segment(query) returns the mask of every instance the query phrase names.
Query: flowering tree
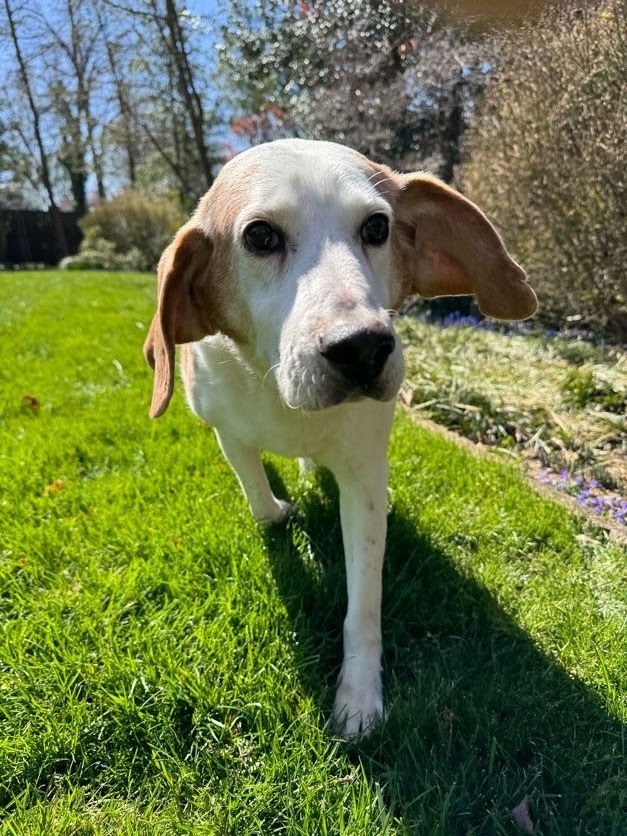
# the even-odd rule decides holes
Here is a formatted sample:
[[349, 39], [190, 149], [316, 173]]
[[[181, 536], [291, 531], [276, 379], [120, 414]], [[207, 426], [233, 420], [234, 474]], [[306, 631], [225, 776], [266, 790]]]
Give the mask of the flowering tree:
[[264, 121], [263, 140], [288, 133], [346, 143], [379, 160], [403, 169], [426, 167], [452, 181], [468, 116], [482, 90], [491, 64], [487, 42], [455, 28], [431, 6], [392, 0], [329, 0], [322, 2], [263, 0], [253, 8], [247, 3], [233, 0], [230, 18], [223, 32], [222, 65], [229, 80], [232, 97], [243, 117]]

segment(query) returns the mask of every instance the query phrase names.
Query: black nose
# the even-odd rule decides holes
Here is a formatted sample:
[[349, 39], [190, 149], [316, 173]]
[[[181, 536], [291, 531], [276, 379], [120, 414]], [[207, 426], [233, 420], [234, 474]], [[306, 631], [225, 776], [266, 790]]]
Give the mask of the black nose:
[[375, 380], [382, 371], [387, 360], [395, 346], [395, 337], [392, 331], [383, 324], [377, 324], [348, 334], [345, 329], [325, 335], [320, 344], [320, 352], [336, 371], [340, 372], [345, 379], [357, 385], [365, 385]]

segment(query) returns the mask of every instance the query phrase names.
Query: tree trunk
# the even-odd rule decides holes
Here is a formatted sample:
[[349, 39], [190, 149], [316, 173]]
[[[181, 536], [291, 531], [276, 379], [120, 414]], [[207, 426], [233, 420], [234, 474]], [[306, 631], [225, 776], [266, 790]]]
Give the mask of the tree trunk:
[[[105, 32], [105, 42], [109, 64], [113, 77], [116, 97], [119, 105], [124, 137], [124, 146], [126, 154], [129, 180], [132, 187], [136, 185], [136, 175], [136, 145], [134, 139], [132, 109], [128, 100], [123, 79], [118, 66], [116, 57], [111, 43]], [[99, 8], [98, 12], [101, 26], [104, 30]]]
[[48, 161], [42, 139], [40, 127], [40, 114], [34, 99], [26, 65], [21, 50], [12, 9], [8, 0], [3, 0], [7, 16], [11, 38], [15, 51], [20, 73], [20, 77], [29, 105], [33, 121], [33, 129], [38, 150], [40, 164], [41, 180], [48, 197], [55, 238], [56, 257], [60, 259], [67, 255], [67, 245], [64, 231], [58, 207], [54, 198]]
[[454, 179], [455, 167], [460, 161], [461, 156], [460, 152], [461, 140], [465, 125], [463, 113], [463, 100], [462, 91], [464, 82], [461, 76], [459, 81], [454, 84], [451, 90], [451, 100], [447, 111], [444, 116], [444, 124], [441, 129], [441, 144], [442, 162], [439, 174], [442, 180], [447, 183], [452, 184]]
[[[77, 102], [78, 120], [83, 117], [87, 136], [84, 144], [81, 134], [78, 138], [82, 146], [86, 146], [89, 150], [97, 183], [98, 195], [101, 200], [106, 199], [102, 161], [102, 156], [97, 149], [94, 134], [94, 121], [91, 114], [90, 99], [90, 89], [87, 77], [87, 59], [81, 46], [85, 46], [84, 36], [75, 18], [74, 0], [67, 0], [67, 10], [70, 27], [71, 47], [70, 51], [72, 64], [75, 72], [77, 85]], [[86, 198], [77, 210], [82, 213], [86, 210]]]
[[214, 179], [206, 143], [204, 129], [204, 112], [201, 99], [195, 87], [192, 69], [190, 65], [186, 49], [184, 34], [181, 28], [176, 7], [174, 0], [166, 0], [166, 20], [170, 41], [169, 47], [175, 65], [177, 76], [177, 86], [185, 104], [186, 111], [191, 122], [198, 159], [205, 179], [207, 188], [211, 186]]

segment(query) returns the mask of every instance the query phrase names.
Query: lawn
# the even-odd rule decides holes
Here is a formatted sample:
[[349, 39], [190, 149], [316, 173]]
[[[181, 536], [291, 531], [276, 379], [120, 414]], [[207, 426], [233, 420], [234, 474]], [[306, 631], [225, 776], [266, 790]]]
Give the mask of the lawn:
[[285, 528], [263, 531], [253, 523], [212, 434], [188, 413], [179, 390], [167, 415], [152, 423], [147, 416], [152, 379], [140, 353], [153, 306], [153, 278], [137, 274], [0, 273], [0, 834], [276, 834], [514, 834], [522, 832], [511, 812], [525, 798], [537, 834], [623, 834], [626, 826], [625, 734], [627, 675], [625, 551], [600, 531], [529, 489], [515, 464], [480, 458], [416, 424], [400, 410], [391, 442], [391, 494], [384, 602], [384, 666], [388, 719], [370, 738], [345, 745], [325, 728], [341, 656], [340, 631], [345, 595], [336, 492], [326, 474], [301, 484], [295, 463], [268, 457], [272, 480], [284, 497], [295, 497], [303, 513]]

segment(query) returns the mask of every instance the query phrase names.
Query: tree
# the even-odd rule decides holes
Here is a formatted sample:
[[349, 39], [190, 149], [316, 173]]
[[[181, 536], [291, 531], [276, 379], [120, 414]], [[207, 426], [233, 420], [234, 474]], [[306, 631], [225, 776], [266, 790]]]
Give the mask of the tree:
[[334, 0], [310, 3], [263, 0], [255, 7], [233, 0], [230, 20], [224, 28], [221, 57], [242, 117], [263, 117], [272, 107], [283, 115], [276, 125], [279, 131], [344, 142], [381, 161], [400, 168], [429, 167], [451, 181], [468, 115], [483, 87], [488, 68], [486, 42], [457, 30], [433, 8], [396, 0]]
[[[0, 113], [10, 145], [38, 159], [34, 175], [51, 211], [68, 196], [80, 214], [88, 209], [90, 187], [93, 182], [99, 199], [127, 184], [178, 194], [189, 207], [211, 185], [215, 169], [223, 160], [210, 139], [219, 119], [210, 80], [211, 62], [203, 46], [208, 34], [177, 0], [71, 0], [1, 0], [0, 33], [14, 60], [2, 64], [7, 95], [0, 98]], [[15, 77], [25, 102], [15, 96]], [[24, 120], [24, 108], [31, 118]]]
[[[204, 34], [201, 28], [194, 27], [189, 16], [176, 0], [147, 0], [131, 7], [111, 0], [106, 0], [107, 6], [126, 19], [132, 31], [134, 54], [131, 66], [135, 89], [131, 95], [124, 91], [129, 106], [133, 108], [136, 125], [168, 170], [183, 201], [193, 202], [212, 184], [216, 165], [221, 162], [208, 137], [216, 122], [211, 93], [205, 81], [209, 74], [208, 67], [202, 65], [197, 56], [202, 52], [199, 46]], [[118, 85], [118, 98], [122, 88]]]
[[175, 4], [175, 0], [165, 0], [165, 13], [166, 29], [162, 36], [163, 42], [169, 52], [175, 72], [178, 90], [185, 107], [185, 111], [191, 125], [195, 147], [199, 162], [207, 187], [211, 185], [213, 181], [212, 163], [209, 156], [206, 138], [206, 128], [204, 106], [196, 84], [195, 75], [190, 58], [185, 31], [181, 24], [181, 15]]
[[39, 11], [37, 17], [41, 27], [40, 41], [44, 64], [51, 81], [48, 92], [50, 108], [56, 113], [61, 137], [59, 160], [68, 172], [76, 210], [82, 215], [87, 209], [86, 183], [90, 169], [95, 176], [99, 199], [106, 198], [104, 180], [102, 139], [102, 124], [94, 117], [94, 101], [99, 81], [99, 73], [102, 62], [102, 32], [91, 0], [65, 0], [57, 5], [46, 5], [46, 12]]
[[41, 184], [48, 194], [49, 188], [56, 193], [68, 182], [74, 207], [80, 214], [87, 210], [87, 184], [90, 174], [94, 175], [99, 197], [105, 198], [104, 172], [103, 129], [106, 119], [98, 95], [100, 91], [101, 40], [98, 26], [93, 14], [93, 0], [61, 0], [43, 5], [31, 3], [20, 10], [20, 36], [9, 0], [5, 5], [9, 32], [13, 32], [12, 45], [17, 40], [23, 66], [28, 76], [27, 88], [24, 82], [24, 72], [16, 55], [16, 65], [13, 70], [19, 75], [27, 100], [38, 112], [32, 131], [24, 124], [22, 114], [10, 99], [4, 102], [5, 118], [14, 134], [29, 151], [35, 150], [40, 159], [42, 150], [47, 160], [46, 167], [41, 166]]
[[33, 187], [37, 182], [36, 173], [33, 169], [33, 161], [31, 156], [27, 154], [12, 142], [12, 132], [0, 121], [0, 209], [7, 208], [20, 208], [29, 203], [36, 202], [37, 198], [32, 193], [37, 190]]
[[117, 122], [117, 127], [114, 120], [114, 136], [119, 134], [119, 141], [123, 148], [126, 157], [128, 181], [133, 188], [137, 183], [137, 168], [139, 156], [139, 139], [133, 104], [133, 94], [128, 78], [128, 74], [123, 71], [124, 62], [123, 55], [129, 51], [125, 49], [125, 42], [120, 33], [115, 33], [110, 24], [110, 16], [105, 15], [101, 1], [97, 0], [95, 7], [99, 29], [102, 34], [110, 75], [113, 97], [118, 107]]
[[41, 127], [41, 108], [35, 100], [28, 66], [22, 48], [18, 31], [19, 24], [17, 18], [16, 10], [11, 4], [10, 0], [4, 0], [4, 4], [7, 20], [10, 40], [14, 50], [18, 69], [18, 76], [23, 93], [27, 100], [38, 157], [39, 167], [39, 175], [47, 196], [50, 214], [55, 235], [55, 242], [57, 253], [59, 259], [67, 254], [67, 246], [62, 222], [54, 194], [48, 156], [43, 141]]

